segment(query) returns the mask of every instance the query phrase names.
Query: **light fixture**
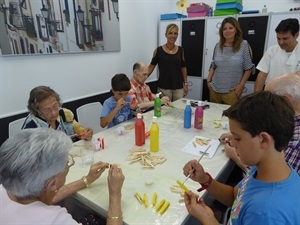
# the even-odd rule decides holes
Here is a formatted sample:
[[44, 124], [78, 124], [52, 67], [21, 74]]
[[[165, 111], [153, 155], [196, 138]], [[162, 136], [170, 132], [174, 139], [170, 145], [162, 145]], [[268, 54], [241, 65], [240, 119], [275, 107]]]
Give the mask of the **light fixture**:
[[78, 10], [77, 11], [76, 10], [78, 19], [83, 25], [84, 19], [84, 12], [81, 8], [81, 6], [78, 6]]
[[119, 22], [119, 9], [118, 0], [110, 0], [112, 1], [114, 13], [115, 13], [118, 20]]
[[43, 6], [41, 10], [42, 17], [47, 20], [48, 20], [49, 16], [49, 12], [47, 8], [46, 10], [44, 3]]

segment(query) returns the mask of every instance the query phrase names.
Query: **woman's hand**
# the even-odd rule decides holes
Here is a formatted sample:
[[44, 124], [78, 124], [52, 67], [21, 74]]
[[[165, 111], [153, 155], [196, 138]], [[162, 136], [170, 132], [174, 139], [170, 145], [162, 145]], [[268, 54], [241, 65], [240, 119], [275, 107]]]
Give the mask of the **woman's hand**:
[[105, 163], [100, 161], [96, 163], [95, 163], [90, 166], [90, 169], [88, 175], [86, 177], [89, 184], [93, 183], [94, 181], [98, 179], [107, 168], [109, 168], [109, 164], [107, 163]]
[[188, 93], [189, 92], [188, 85], [184, 85], [184, 89], [183, 87], [184, 92], [184, 96], [186, 96]]
[[244, 89], [244, 85], [243, 84], [239, 84], [234, 88], [235, 94], [236, 92], [237, 97], [240, 97], [242, 94]]
[[110, 195], [113, 194], [120, 194], [121, 192], [121, 191], [125, 177], [122, 172], [122, 170], [120, 167], [119, 169], [117, 165], [111, 165], [107, 179], [108, 181], [108, 186]]
[[190, 193], [185, 193], [184, 195], [184, 199], [186, 207], [189, 213], [193, 216], [198, 220], [204, 225], [219, 225], [219, 223], [214, 216], [214, 214], [212, 210], [205, 204], [203, 198], [199, 199], [199, 198], [200, 197], [191, 191], [188, 192]]
[[197, 160], [192, 160], [185, 164], [185, 166], [183, 168], [183, 172], [185, 176], [187, 176], [191, 173], [192, 173], [190, 177], [193, 180], [200, 183], [204, 183], [207, 182], [207, 175], [205, 173], [203, 168]]
[[90, 128], [84, 128], [83, 133], [82, 131], [82, 135], [80, 135], [80, 139], [87, 140], [88, 140], [88, 141], [92, 139], [93, 134], [93, 130]]

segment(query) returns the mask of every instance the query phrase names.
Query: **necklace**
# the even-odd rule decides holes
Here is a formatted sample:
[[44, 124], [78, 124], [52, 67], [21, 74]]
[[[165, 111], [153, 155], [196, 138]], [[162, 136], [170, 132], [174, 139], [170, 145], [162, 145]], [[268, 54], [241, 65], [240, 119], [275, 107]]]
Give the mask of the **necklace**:
[[172, 49], [171, 47], [170, 49], [166, 43], [165, 45], [167, 49], [168, 49], [170, 53], [173, 53], [173, 49], [175, 48], [175, 44]]

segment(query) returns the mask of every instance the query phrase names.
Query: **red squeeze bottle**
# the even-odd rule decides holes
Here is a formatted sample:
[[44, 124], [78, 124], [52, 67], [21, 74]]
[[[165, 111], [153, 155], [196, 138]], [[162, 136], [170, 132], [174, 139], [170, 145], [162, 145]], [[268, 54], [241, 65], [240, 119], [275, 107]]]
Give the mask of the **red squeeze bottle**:
[[142, 118], [142, 114], [138, 113], [137, 115], [137, 119], [135, 123], [135, 143], [137, 146], [141, 146], [145, 144], [145, 126], [144, 122]]

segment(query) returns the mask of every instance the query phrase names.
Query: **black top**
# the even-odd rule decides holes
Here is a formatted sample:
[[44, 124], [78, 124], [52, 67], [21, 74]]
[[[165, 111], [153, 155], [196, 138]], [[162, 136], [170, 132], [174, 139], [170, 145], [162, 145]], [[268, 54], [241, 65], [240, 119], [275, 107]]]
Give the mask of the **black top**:
[[183, 53], [183, 48], [179, 46], [178, 45], [178, 49], [177, 53], [173, 54], [169, 54], [163, 50], [162, 46], [161, 46], [157, 48], [157, 50], [156, 54], [152, 59], [151, 64], [154, 65], [158, 65], [159, 70], [158, 87], [164, 89], [169, 89], [173, 90], [178, 89], [182, 89], [183, 87], [183, 81], [184, 83], [182, 72], [182, 67], [186, 67], [185, 62], [182, 57]]

